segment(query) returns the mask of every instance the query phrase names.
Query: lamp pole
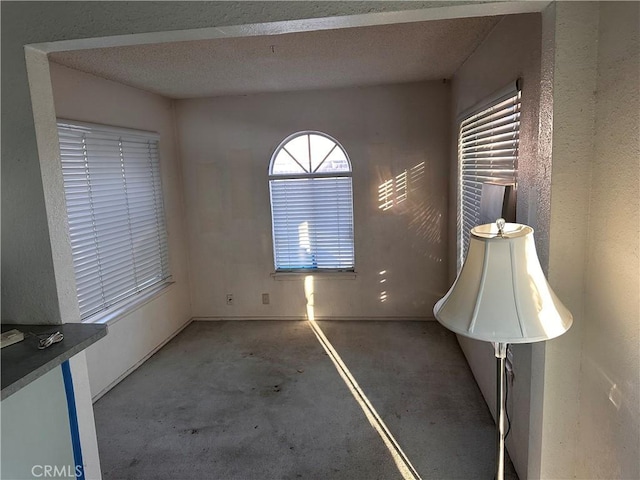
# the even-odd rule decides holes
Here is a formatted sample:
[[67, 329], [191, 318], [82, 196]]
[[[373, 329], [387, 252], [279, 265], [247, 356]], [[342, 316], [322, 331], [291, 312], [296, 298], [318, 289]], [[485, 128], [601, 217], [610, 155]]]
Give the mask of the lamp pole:
[[497, 398], [496, 421], [497, 425], [496, 434], [496, 471], [495, 480], [504, 480], [505, 452], [505, 368], [507, 343], [498, 342], [494, 344], [496, 360], [496, 370]]

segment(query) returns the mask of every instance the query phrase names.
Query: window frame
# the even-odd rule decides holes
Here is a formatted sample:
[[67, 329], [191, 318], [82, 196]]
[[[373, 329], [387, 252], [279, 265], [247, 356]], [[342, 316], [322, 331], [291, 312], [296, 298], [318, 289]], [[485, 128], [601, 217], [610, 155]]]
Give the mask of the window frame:
[[[486, 174], [476, 175], [468, 183], [480, 184], [491, 181], [503, 182], [513, 186], [517, 191], [520, 129], [522, 98], [521, 78], [510, 83], [505, 87], [496, 92], [458, 116], [457, 122], [458, 126], [457, 143], [457, 171], [456, 254], [457, 273], [461, 270], [464, 261], [466, 245], [471, 227], [465, 229], [465, 175], [463, 171], [466, 166], [462, 151], [462, 146], [464, 138], [463, 129], [468, 125], [473, 124], [472, 120], [477, 117], [481, 118], [503, 103], [516, 99], [511, 108], [515, 108], [514, 114], [518, 117], [513, 123], [518, 125], [515, 131], [514, 149], [512, 168], [502, 168], [503, 172], [498, 172], [500, 165], [491, 164], [482, 166]], [[477, 205], [479, 209], [480, 200], [478, 196]], [[491, 155], [487, 155], [484, 159], [486, 161]]]
[[[146, 303], [173, 283], [170, 270], [169, 245], [160, 156], [159, 133], [57, 118], [57, 127], [65, 204], [65, 210], [70, 242], [78, 302], [82, 323], [108, 322]], [[114, 295], [105, 295], [108, 285], [103, 278], [108, 270], [122, 264], [122, 258], [104, 259], [100, 252], [111, 239], [126, 243], [121, 249], [130, 252], [133, 262], [129, 272], [116, 282], [133, 286]], [[127, 235], [121, 233], [110, 236], [111, 226], [98, 234], [95, 215], [99, 201], [95, 192], [100, 187], [105, 188], [105, 178], [116, 186], [122, 177], [123, 195], [115, 188], [106, 192], [116, 196], [120, 204], [111, 210], [102, 203], [99, 221], [107, 223], [106, 218], [114, 214], [118, 218], [113, 229], [121, 231], [125, 216], [129, 243], [126, 245]], [[96, 260], [90, 271], [90, 280], [79, 282], [80, 255], [94, 255]], [[82, 305], [81, 296], [92, 288], [101, 288], [101, 301], [91, 303], [92, 309]], [[112, 163], [119, 163], [122, 175], [114, 175], [117, 165], [107, 174], [92, 170]], [[92, 239], [83, 241], [82, 252], [73, 235], [91, 235], [90, 228], [94, 233]], [[70, 212], [78, 216], [83, 212], [91, 212], [92, 228], [87, 220], [72, 219]], [[79, 190], [87, 205], [83, 207], [81, 200], [70, 198]], [[81, 143], [83, 160], [71, 160], [77, 153]], [[88, 140], [100, 145], [100, 152], [90, 150], [91, 144]], [[79, 173], [82, 169], [86, 177], [86, 183]], [[92, 183], [91, 174], [97, 175]]]
[[[300, 274], [324, 274], [329, 276], [344, 275], [351, 276], [355, 275], [356, 258], [355, 253], [355, 234], [353, 192], [353, 168], [351, 160], [346, 150], [340, 142], [329, 134], [315, 130], [302, 130], [290, 134], [279, 143], [271, 156], [268, 171], [273, 252], [274, 272], [271, 276], [276, 279], [284, 279], [294, 277]], [[278, 267], [278, 247], [276, 239], [276, 228], [274, 218], [273, 182], [280, 180], [319, 179], [331, 179], [334, 178], [349, 178], [350, 209], [349, 224], [351, 235], [350, 241], [351, 259], [351, 265], [347, 267], [316, 267], [312, 266], [299, 268]], [[334, 143], [334, 148], [339, 148], [343, 154], [348, 166], [348, 171], [330, 172], [278, 173], [273, 173], [274, 164], [279, 154], [285, 146], [295, 139], [307, 135], [319, 135]], [[321, 168], [322, 161], [315, 169]], [[308, 156], [311, 163], [311, 150]], [[329, 157], [330, 151], [325, 158]]]

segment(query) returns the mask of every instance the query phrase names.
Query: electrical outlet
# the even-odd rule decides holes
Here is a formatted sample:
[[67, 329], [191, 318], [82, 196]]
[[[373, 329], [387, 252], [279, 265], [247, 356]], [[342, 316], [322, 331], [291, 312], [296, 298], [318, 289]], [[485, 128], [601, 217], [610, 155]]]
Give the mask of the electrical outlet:
[[229, 305], [233, 305], [234, 303], [234, 301], [233, 294], [227, 294], [226, 297], [226, 304]]
[[270, 303], [270, 297], [269, 293], [263, 293], [262, 296], [262, 304], [264, 304], [266, 305]]

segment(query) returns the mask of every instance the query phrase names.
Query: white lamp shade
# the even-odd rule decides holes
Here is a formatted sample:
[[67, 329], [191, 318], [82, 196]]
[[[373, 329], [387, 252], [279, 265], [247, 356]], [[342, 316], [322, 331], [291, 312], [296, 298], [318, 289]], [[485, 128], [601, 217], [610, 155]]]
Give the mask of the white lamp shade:
[[453, 332], [479, 340], [506, 343], [527, 343], [547, 340], [565, 333], [572, 325], [572, 315], [555, 295], [545, 278], [536, 253], [532, 228], [525, 225], [506, 223], [501, 237], [495, 223], [478, 226], [472, 229], [468, 254], [460, 274], [447, 294], [435, 304], [434, 313], [438, 321]]

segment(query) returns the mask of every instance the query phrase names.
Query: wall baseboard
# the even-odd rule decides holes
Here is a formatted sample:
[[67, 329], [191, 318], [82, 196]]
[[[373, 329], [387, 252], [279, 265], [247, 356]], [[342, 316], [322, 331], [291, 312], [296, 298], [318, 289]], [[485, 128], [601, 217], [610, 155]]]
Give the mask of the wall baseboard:
[[175, 331], [147, 354], [140, 360], [118, 377], [106, 387], [102, 389], [99, 393], [92, 397], [92, 403], [96, 402], [103, 396], [119, 383], [143, 364], [147, 360], [176, 336], [195, 320], [191, 318], [182, 325]]
[[[381, 317], [383, 316], [317, 316], [314, 320], [323, 321], [437, 321], [433, 316], [418, 317], [390, 316]], [[307, 320], [307, 316], [202, 316], [198, 317], [193, 317], [191, 321], [303, 321]]]

